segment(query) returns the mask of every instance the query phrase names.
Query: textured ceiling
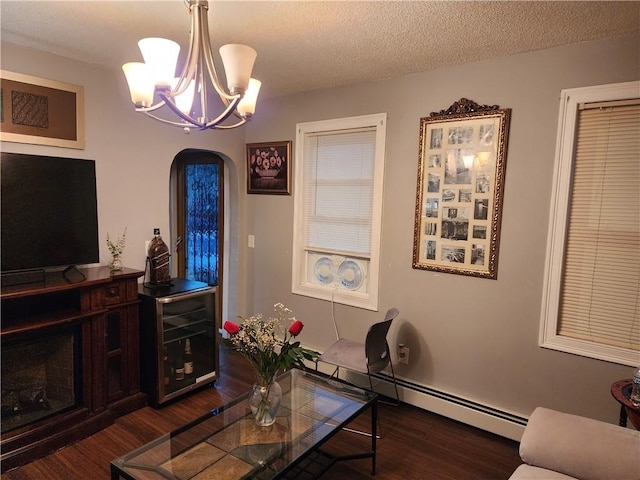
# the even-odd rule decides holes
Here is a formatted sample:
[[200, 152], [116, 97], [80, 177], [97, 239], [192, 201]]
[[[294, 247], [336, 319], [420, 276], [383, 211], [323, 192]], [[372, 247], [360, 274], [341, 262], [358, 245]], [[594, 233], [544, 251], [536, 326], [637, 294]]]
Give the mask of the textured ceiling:
[[[209, 22], [214, 51], [224, 43], [243, 43], [253, 47], [259, 52], [253, 75], [263, 81], [262, 98], [381, 79], [440, 67], [578, 42], [625, 35], [640, 32], [640, 2], [562, 1], [291, 1], [215, 1], [210, 1]], [[188, 12], [182, 0], [134, 1], [50, 1], [0, 0], [1, 40], [115, 68], [128, 61], [141, 61], [136, 40], [148, 36], [161, 36], [177, 41], [186, 49], [189, 26]]]

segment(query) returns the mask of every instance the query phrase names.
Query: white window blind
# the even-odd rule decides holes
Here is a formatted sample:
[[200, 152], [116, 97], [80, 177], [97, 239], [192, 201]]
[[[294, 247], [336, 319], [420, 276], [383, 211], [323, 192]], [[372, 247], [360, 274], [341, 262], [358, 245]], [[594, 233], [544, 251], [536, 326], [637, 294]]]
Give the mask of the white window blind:
[[623, 103], [610, 106], [601, 103], [594, 108], [587, 106], [578, 112], [570, 208], [568, 219], [558, 324], [558, 335], [636, 351], [640, 349], [640, 104], [627, 105]]
[[323, 251], [369, 257], [371, 252], [371, 243], [376, 141], [376, 133], [375, 128], [345, 132], [306, 133], [304, 155], [304, 245], [307, 250]]
[[386, 113], [302, 123], [297, 124], [296, 133], [294, 211], [292, 262], [292, 293], [377, 311], [379, 289], [386, 126]]

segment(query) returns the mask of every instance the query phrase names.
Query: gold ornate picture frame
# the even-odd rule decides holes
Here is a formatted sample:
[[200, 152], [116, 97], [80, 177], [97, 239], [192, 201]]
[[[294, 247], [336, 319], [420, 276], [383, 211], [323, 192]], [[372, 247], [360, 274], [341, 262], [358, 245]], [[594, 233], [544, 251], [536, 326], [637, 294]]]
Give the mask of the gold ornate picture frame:
[[413, 268], [493, 279], [497, 278], [498, 253], [508, 137], [511, 109], [501, 109], [496, 105], [480, 105], [463, 97], [446, 110], [435, 112], [420, 120], [419, 151], [413, 254]]
[[81, 149], [85, 148], [84, 129], [84, 89], [80, 86], [7, 71], [0, 69], [0, 140], [4, 141]]

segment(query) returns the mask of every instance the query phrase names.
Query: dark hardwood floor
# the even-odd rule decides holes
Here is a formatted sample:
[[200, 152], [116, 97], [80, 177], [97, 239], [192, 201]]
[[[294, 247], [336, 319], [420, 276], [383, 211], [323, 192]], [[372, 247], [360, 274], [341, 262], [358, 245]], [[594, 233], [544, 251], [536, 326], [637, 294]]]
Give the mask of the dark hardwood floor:
[[[377, 480], [477, 479], [506, 480], [519, 464], [518, 443], [474, 428], [406, 404], [397, 407], [381, 404], [379, 408], [379, 416], [382, 423], [383, 437], [378, 442]], [[221, 373], [215, 387], [207, 387], [160, 409], [145, 407], [117, 419], [115, 423], [98, 433], [45, 457], [3, 474], [0, 480], [108, 480], [110, 461], [168, 432], [247, 391], [253, 379], [253, 375], [247, 362], [235, 352], [227, 352], [221, 347]], [[323, 476], [321, 480], [370, 480], [370, 460], [356, 460], [336, 464]], [[370, 438], [347, 432], [340, 432], [322, 448], [334, 454], [348, 454], [366, 450], [370, 444]], [[354, 422], [353, 427], [366, 430], [370, 420], [366, 414]]]

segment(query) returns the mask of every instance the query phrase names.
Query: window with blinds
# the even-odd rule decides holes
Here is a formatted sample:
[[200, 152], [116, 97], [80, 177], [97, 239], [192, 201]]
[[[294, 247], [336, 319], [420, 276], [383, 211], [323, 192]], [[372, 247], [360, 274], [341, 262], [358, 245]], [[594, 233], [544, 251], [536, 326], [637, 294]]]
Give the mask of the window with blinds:
[[375, 128], [362, 131], [319, 133], [314, 132], [305, 135], [304, 170], [303, 188], [304, 192], [304, 241], [306, 249], [362, 256], [367, 259], [370, 255], [371, 241], [376, 135]]
[[570, 90], [563, 94], [565, 111], [561, 113], [562, 128], [560, 134], [555, 191], [556, 195], [552, 212], [552, 231], [547, 269], [548, 275], [545, 290], [543, 345], [618, 363], [636, 365], [640, 359], [640, 117], [639, 81], [630, 83]]
[[296, 139], [296, 188], [294, 194], [294, 210], [293, 293], [306, 295], [370, 309], [377, 310], [377, 295], [382, 202], [382, 180], [384, 160], [385, 115], [369, 115], [344, 119], [299, 124]]

